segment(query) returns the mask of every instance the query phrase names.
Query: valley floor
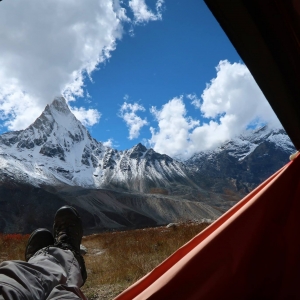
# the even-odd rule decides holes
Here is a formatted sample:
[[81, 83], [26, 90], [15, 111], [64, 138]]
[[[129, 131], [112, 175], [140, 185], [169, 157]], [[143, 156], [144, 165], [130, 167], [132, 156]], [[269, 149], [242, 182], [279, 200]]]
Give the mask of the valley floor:
[[100, 299], [112, 299], [129, 286], [148, 273], [165, 259], [197, 234], [208, 226], [208, 224], [188, 223], [183, 223], [168, 228], [164, 227], [160, 227], [118, 232], [103, 233], [84, 237], [83, 244], [87, 247], [88, 252], [85, 256], [86, 265], [88, 274], [88, 279], [83, 289], [89, 300]]
[[[210, 224], [202, 223], [194, 223], [188, 222], [174, 225], [169, 227], [161, 227], [141, 229], [137, 230], [101, 233], [83, 237], [82, 243], [87, 249], [88, 253], [84, 256], [86, 264], [88, 278], [82, 290], [86, 295], [89, 300], [104, 299], [112, 299], [129, 286], [145, 275], [175, 251], [208, 226]], [[7, 235], [0, 235], [0, 261], [16, 259], [24, 260], [24, 253], [27, 240], [30, 235], [11, 234]]]

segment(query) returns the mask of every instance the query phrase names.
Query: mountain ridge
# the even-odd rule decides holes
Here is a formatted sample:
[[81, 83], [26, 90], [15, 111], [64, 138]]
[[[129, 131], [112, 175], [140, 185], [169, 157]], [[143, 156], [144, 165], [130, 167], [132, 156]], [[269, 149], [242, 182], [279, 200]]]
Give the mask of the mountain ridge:
[[[35, 185], [46, 184], [52, 185], [63, 184], [86, 187], [101, 188], [120, 186], [125, 189], [144, 192], [148, 190], [148, 186], [155, 186], [160, 183], [164, 186], [168, 185], [169, 181], [176, 177], [180, 180], [189, 181], [183, 164], [164, 154], [159, 154], [152, 149], [148, 149], [140, 143], [130, 149], [123, 151], [119, 151], [106, 146], [92, 138], [86, 129], [75, 117], [70, 111], [65, 100], [61, 98], [56, 98], [51, 105], [47, 105], [43, 113], [34, 123], [24, 130], [4, 134], [0, 136], [0, 165], [9, 164], [17, 180]], [[17, 159], [18, 165], [12, 162]]]
[[[215, 219], [287, 162], [289, 156], [295, 149], [283, 129], [272, 130], [266, 126], [251, 132], [246, 132], [212, 150], [197, 153], [186, 161], [178, 161], [165, 154], [156, 153], [152, 148], [148, 149], [140, 143], [129, 149], [121, 151], [105, 146], [91, 137], [88, 131], [75, 117], [62, 97], [57, 97], [29, 127], [25, 129], [0, 135], [0, 192], [3, 196], [3, 203], [12, 210], [14, 217], [10, 217], [0, 211], [0, 231], [12, 231], [18, 228], [13, 223], [21, 213], [22, 202], [18, 195], [26, 191], [27, 198], [23, 200], [30, 205], [39, 206], [39, 214], [44, 215], [43, 207], [38, 204], [38, 194], [43, 194], [48, 201], [53, 197], [53, 206], [47, 203], [43, 204], [50, 209], [58, 208], [58, 203], [74, 205], [82, 210], [89, 232], [112, 228], [134, 227], [149, 224], [161, 224], [172, 221], [187, 220], [191, 217]], [[14, 205], [10, 205], [11, 190], [15, 188]], [[37, 226], [41, 220], [37, 217], [33, 224]], [[25, 214], [22, 218], [24, 224], [26, 218]]]

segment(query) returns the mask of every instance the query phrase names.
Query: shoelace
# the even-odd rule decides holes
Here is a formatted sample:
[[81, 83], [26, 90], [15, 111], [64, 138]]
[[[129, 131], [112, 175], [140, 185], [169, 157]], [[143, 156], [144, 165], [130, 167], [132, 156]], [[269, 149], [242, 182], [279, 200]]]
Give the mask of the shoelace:
[[77, 236], [80, 235], [76, 232], [69, 232], [71, 231], [66, 229], [68, 228], [60, 229], [62, 226], [56, 230], [55, 238], [55, 242], [54, 246], [66, 250], [70, 250], [75, 253], [78, 254], [80, 254], [80, 246], [78, 250], [77, 248], [74, 239], [73, 237], [72, 239], [72, 235], [76, 234]]

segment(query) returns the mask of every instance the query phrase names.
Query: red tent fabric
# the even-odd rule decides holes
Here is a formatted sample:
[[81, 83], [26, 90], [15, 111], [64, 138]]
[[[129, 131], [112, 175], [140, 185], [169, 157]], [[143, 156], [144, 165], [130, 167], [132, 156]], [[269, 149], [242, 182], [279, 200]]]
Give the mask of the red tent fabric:
[[299, 154], [295, 160], [289, 163], [273, 175], [206, 229], [169, 257], [161, 264], [114, 299], [120, 300], [129, 299], [286, 299], [300, 299], [300, 159]]

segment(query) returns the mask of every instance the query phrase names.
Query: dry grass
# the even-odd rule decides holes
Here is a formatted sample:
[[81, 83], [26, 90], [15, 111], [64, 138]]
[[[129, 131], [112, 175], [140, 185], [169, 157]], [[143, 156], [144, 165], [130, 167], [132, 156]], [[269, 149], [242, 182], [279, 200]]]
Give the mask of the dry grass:
[[154, 268], [180, 247], [201, 231], [206, 228], [208, 224], [182, 224], [178, 226], [169, 228], [164, 227], [152, 228], [121, 232], [105, 233], [88, 236], [83, 239], [83, 243], [87, 248], [89, 252], [85, 257], [88, 274], [88, 279], [83, 289], [89, 299], [112, 299], [122, 291]]
[[[88, 278], [85, 285], [82, 290], [90, 300], [101, 299], [112, 299], [122, 291], [150, 271], [180, 247], [201, 231], [206, 228], [208, 224], [202, 224], [186, 223], [169, 228], [163, 227], [143, 229], [129, 231], [102, 233], [84, 237], [82, 243], [87, 247], [88, 252], [85, 256]], [[29, 235], [12, 234], [6, 235], [0, 234], [0, 261], [17, 259], [24, 260], [24, 252]]]
[[13, 234], [0, 234], [0, 260], [1, 262], [7, 260], [24, 260], [25, 250], [25, 249], [29, 235]]

